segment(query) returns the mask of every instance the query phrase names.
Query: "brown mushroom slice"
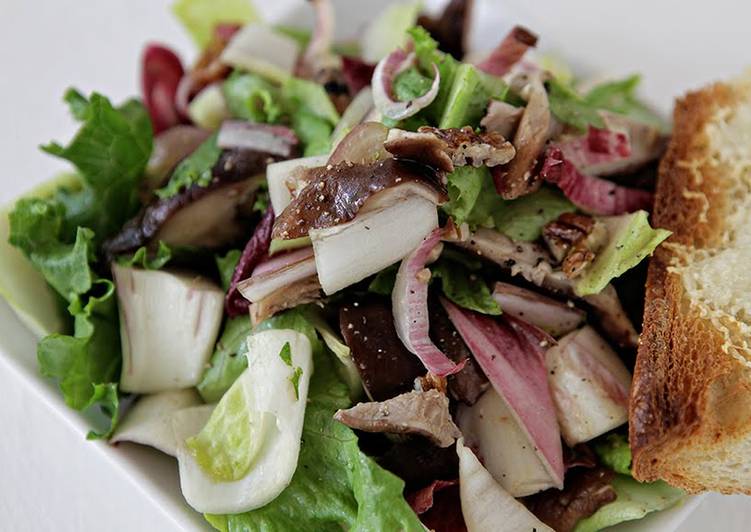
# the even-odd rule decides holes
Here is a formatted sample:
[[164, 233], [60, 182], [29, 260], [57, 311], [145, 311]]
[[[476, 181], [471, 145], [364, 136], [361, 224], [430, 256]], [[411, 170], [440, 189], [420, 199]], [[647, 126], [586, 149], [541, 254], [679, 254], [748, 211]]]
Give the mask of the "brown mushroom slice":
[[146, 168], [142, 187], [146, 193], [150, 193], [165, 184], [168, 177], [180, 161], [195, 151], [206, 139], [211, 132], [194, 126], [184, 125], [176, 125], [162, 132], [154, 138], [154, 147]]
[[420, 194], [436, 204], [441, 204], [447, 200], [446, 188], [441, 184], [439, 175], [429, 167], [409, 161], [398, 161], [391, 158], [372, 164], [363, 165], [345, 162], [312, 170], [309, 183], [301, 190], [296, 197], [277, 218], [272, 235], [273, 238], [287, 240], [306, 236], [311, 229], [321, 229], [350, 222], [370, 198], [378, 193], [397, 186], [411, 183], [419, 187]]
[[425, 437], [440, 447], [449, 447], [461, 434], [451, 418], [448, 397], [436, 390], [423, 391], [411, 391], [381, 402], [360, 403], [346, 410], [338, 410], [335, 415], [335, 419], [352, 428], [368, 432], [382, 432], [394, 434], [413, 434]]
[[423, 125], [416, 133], [397, 129], [390, 130], [384, 148], [397, 158], [417, 161], [446, 172], [452, 172], [455, 166], [471, 165], [477, 167], [484, 166], [493, 167], [507, 163], [514, 157], [515, 149], [503, 136], [495, 132], [475, 133], [471, 127], [440, 129]]
[[523, 113], [513, 140], [513, 145], [516, 150], [516, 155], [507, 166], [493, 168], [492, 172], [497, 192], [505, 199], [510, 200], [533, 192], [540, 187], [541, 181], [534, 171], [539, 158], [541, 157], [551, 129], [551, 114], [547, 94], [541, 79], [532, 78], [524, 89], [528, 94], [527, 105]]
[[344, 340], [351, 351], [351, 355], [361, 376], [364, 388], [369, 398], [375, 401], [386, 400], [398, 394], [411, 390], [415, 379], [425, 372], [418, 358], [406, 349], [396, 333], [391, 306], [387, 300], [374, 299], [356, 300], [341, 307], [339, 314], [340, 329]]
[[516, 107], [503, 101], [493, 100], [489, 105], [486, 114], [483, 118], [480, 123], [487, 131], [496, 132], [506, 138], [511, 138], [517, 127], [524, 111], [524, 107]]
[[263, 180], [263, 172], [269, 162], [278, 159], [269, 154], [245, 150], [229, 150], [222, 153], [212, 170], [213, 177], [208, 186], [194, 185], [171, 197], [154, 200], [124, 225], [121, 231], [103, 244], [103, 249], [107, 257], [111, 258], [117, 255], [134, 251], [138, 248], [160, 240], [171, 246], [189, 246], [211, 248], [218, 248], [233, 242], [242, 236], [249, 228], [242, 216], [243, 210], [250, 202]]

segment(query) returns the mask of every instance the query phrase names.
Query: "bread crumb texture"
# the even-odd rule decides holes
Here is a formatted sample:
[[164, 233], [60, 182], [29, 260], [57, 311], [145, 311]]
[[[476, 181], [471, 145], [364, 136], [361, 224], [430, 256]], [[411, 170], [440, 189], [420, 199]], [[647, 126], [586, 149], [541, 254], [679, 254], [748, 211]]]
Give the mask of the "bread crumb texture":
[[672, 238], [656, 252], [649, 271], [644, 327], [635, 370], [630, 407], [630, 436], [634, 459], [634, 475], [641, 480], [662, 479], [693, 492], [705, 490], [751, 493], [751, 279], [751, 76], [747, 75], [730, 83], [719, 83], [685, 96], [676, 103], [673, 138], [661, 165], [652, 225], [673, 230]]

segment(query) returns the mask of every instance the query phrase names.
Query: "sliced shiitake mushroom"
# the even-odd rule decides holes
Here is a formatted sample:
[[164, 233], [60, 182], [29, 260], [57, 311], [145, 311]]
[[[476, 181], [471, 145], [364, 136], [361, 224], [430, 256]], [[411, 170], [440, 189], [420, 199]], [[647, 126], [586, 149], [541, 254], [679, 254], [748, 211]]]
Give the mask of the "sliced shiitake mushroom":
[[[439, 205], [447, 200], [447, 194], [439, 173], [429, 167], [409, 161], [398, 161], [391, 158], [371, 164], [355, 164], [348, 161], [309, 170], [308, 184], [276, 219], [272, 237], [284, 240], [305, 237], [310, 229], [320, 229], [345, 223], [352, 220], [366, 204], [377, 200], [377, 196], [408, 185], [410, 194], [419, 194]], [[383, 206], [384, 202], [380, 201], [378, 206]]]

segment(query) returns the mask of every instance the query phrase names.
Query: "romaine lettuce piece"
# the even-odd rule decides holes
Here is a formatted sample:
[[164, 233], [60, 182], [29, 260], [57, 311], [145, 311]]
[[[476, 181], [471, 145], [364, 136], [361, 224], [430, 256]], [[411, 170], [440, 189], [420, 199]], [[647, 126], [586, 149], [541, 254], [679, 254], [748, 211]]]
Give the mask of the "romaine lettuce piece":
[[393, 82], [392, 89], [394, 95], [398, 101], [407, 101], [415, 99], [426, 93], [430, 88], [432, 84], [432, 80], [428, 77], [420, 73], [417, 68], [412, 67], [397, 75]]
[[590, 125], [599, 128], [604, 128], [605, 124], [596, 107], [590, 104], [571, 87], [566, 85], [556, 78], [554, 78], [547, 82], [548, 92], [548, 97], [551, 111], [556, 118], [562, 122], [570, 125], [582, 132], [587, 130]]
[[595, 86], [585, 95], [584, 100], [592, 106], [602, 109], [625, 115], [637, 121], [652, 125], [664, 132], [668, 131], [669, 127], [663, 119], [636, 97], [636, 90], [642, 77], [636, 74], [623, 79], [604, 82]]
[[485, 167], [476, 168], [471, 166], [456, 167], [455, 170], [447, 176], [448, 181], [447, 185], [449, 200], [443, 207], [444, 211], [453, 217], [456, 222], [460, 224], [466, 222], [473, 227], [479, 226], [494, 227], [494, 216], [505, 208], [505, 201], [496, 193], [489, 170]]
[[[374, 461], [359, 450], [357, 438], [352, 430], [333, 419], [335, 410], [350, 406], [347, 387], [336, 374], [335, 363], [325, 351], [316, 336], [318, 348], [314, 347], [314, 372], [311, 378], [299, 457], [297, 468], [290, 484], [277, 498], [265, 506], [246, 513], [230, 515], [206, 515], [206, 519], [217, 529], [222, 531], [237, 530], [268, 532], [294, 530], [355, 530], [370, 531], [389, 530], [420, 531], [424, 530], [417, 517], [403, 498], [403, 481], [380, 467]], [[260, 324], [259, 328], [292, 328], [310, 337], [315, 337], [315, 330], [296, 309], [278, 315]]]
[[240, 316], [230, 319], [225, 323], [223, 331], [217, 343], [208, 368], [204, 373], [197, 387], [202, 398], [208, 403], [218, 402], [224, 394], [232, 385], [247, 367], [247, 339], [252, 333], [252, 326], [248, 316]]
[[298, 78], [290, 78], [282, 85], [282, 95], [291, 111], [302, 109], [313, 115], [326, 121], [334, 127], [339, 120], [340, 116], [322, 85], [311, 81]]
[[394, 3], [383, 9], [380, 13], [368, 26], [362, 36], [361, 41], [362, 57], [366, 62], [376, 63], [395, 49], [404, 45], [407, 39], [406, 31], [415, 24], [421, 9], [421, 1], [404, 3]]
[[462, 307], [481, 313], [493, 315], [501, 315], [501, 309], [498, 303], [492, 296], [490, 290], [484, 280], [477, 275], [476, 271], [481, 268], [480, 262], [472, 258], [466, 258], [462, 255], [449, 253], [453, 250], [445, 250], [439, 260], [430, 267], [433, 279], [440, 279], [443, 294], [450, 300]]
[[162, 199], [171, 197], [176, 195], [193, 185], [208, 186], [212, 177], [212, 168], [219, 158], [222, 151], [217, 144], [217, 132], [210, 136], [190, 155], [178, 164], [166, 185], [162, 188], [155, 191], [156, 195]]
[[[439, 123], [439, 128], [448, 128], [470, 126], [474, 128], [479, 126], [480, 121], [484, 115], [491, 98], [497, 98], [505, 95], [506, 85], [498, 78], [486, 75], [477, 70], [474, 66], [462, 62], [456, 70], [452, 82], [451, 88], [446, 100]], [[441, 85], [444, 83], [442, 78]]]
[[494, 211], [494, 223], [497, 229], [515, 241], [533, 241], [540, 237], [545, 224], [558, 218], [563, 213], [576, 211], [576, 207], [560, 193], [548, 188], [543, 188], [533, 193], [505, 203], [502, 209]]
[[671, 232], [667, 230], [650, 228], [646, 211], [638, 211], [634, 213], [618, 216], [601, 218], [608, 230], [608, 242], [604, 248], [598, 252], [594, 261], [584, 272], [575, 284], [575, 290], [578, 296], [596, 294], [603, 290], [608, 283], [636, 265], [653, 252], [660, 243], [670, 236]]
[[612, 484], [617, 496], [616, 500], [601, 507], [592, 515], [579, 521], [575, 528], [575, 532], [595, 532], [623, 522], [639, 519], [652, 512], [666, 509], [674, 505], [684, 497], [685, 493], [681, 490], [670, 486], [666, 483], [661, 481], [650, 483], [640, 483], [629, 476], [623, 475], [617, 475]]
[[424, 114], [435, 124], [439, 123], [444, 112], [445, 106], [452, 88], [456, 71], [460, 63], [451, 56], [438, 50], [438, 44], [423, 27], [417, 26], [410, 29], [408, 33], [412, 39], [419, 67], [423, 73], [432, 72], [432, 64], [435, 63], [438, 68], [441, 77], [441, 81], [438, 94], [433, 102], [419, 114]]
[[222, 23], [230, 23], [245, 24], [259, 19], [251, 0], [177, 0], [172, 7], [174, 13], [183, 24], [198, 47], [202, 49], [209, 43], [216, 25]]
[[172, 258], [172, 249], [162, 241], [159, 242], [156, 252], [152, 253], [144, 246], [137, 249], [134, 253], [129, 256], [122, 256], [117, 259], [119, 265], [129, 267], [137, 267], [150, 270], [157, 270], [163, 268]]
[[611, 433], [598, 439], [593, 442], [593, 447], [595, 452], [602, 463], [606, 466], [621, 474], [627, 475], [631, 475], [631, 467], [632, 457], [630, 448], [626, 436], [616, 433]]
[[219, 273], [220, 283], [223, 289], [226, 293], [229, 289], [233, 274], [236, 267], [242, 254], [242, 250], [238, 249], [231, 249], [223, 256], [215, 255], [215, 262]]
[[231, 117], [243, 119], [258, 123], [277, 123], [283, 112], [278, 89], [258, 75], [235, 71], [222, 85], [224, 98]]

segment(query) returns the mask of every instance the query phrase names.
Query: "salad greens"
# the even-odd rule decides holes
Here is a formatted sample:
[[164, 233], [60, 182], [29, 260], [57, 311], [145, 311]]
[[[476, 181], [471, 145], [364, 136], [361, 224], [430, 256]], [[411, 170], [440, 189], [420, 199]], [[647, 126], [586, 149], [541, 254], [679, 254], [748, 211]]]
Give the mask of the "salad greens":
[[210, 184], [212, 177], [212, 169], [218, 160], [222, 151], [217, 145], [218, 134], [214, 133], [210, 136], [189, 156], [176, 167], [167, 185], [154, 192], [161, 199], [172, 197], [195, 185], [205, 187]]
[[207, 520], [217, 529], [224, 531], [283, 531], [292, 529], [311, 530], [392, 530], [421, 531], [423, 527], [402, 496], [404, 482], [380, 467], [359, 449], [356, 436], [352, 430], [334, 420], [333, 415], [336, 410], [350, 405], [347, 387], [338, 377], [333, 360], [317, 337], [314, 327], [297, 311], [288, 311], [274, 317], [259, 325], [258, 330], [277, 328], [290, 328], [308, 336], [313, 346], [315, 372], [311, 379], [298, 466], [290, 484], [273, 502], [259, 509], [236, 515], [206, 515]]
[[[536, 280], [523, 267], [565, 275], [555, 282], [565, 283], [572, 307], [581, 304], [577, 298], [601, 292], [609, 283], [650, 255], [671, 233], [663, 229], [652, 229], [646, 210], [619, 211], [596, 194], [571, 194], [553, 171], [544, 175], [541, 168], [570, 161], [553, 161], [546, 149], [519, 159], [526, 165], [519, 174], [529, 186], [519, 196], [500, 192], [513, 172], [499, 165], [498, 145], [488, 132], [508, 134], [518, 127], [519, 108], [529, 105], [520, 86], [530, 80], [498, 65], [462, 62], [440, 49], [447, 46], [438, 25], [435, 38], [417, 24], [420, 2], [390, 6], [347, 51], [363, 77], [373, 68], [368, 62], [384, 61], [376, 72], [384, 72], [387, 57], [398, 46], [408, 45], [410, 63], [382, 76], [391, 86], [362, 91], [343, 61], [316, 65], [316, 45], [327, 60], [344, 52], [341, 44], [329, 43], [327, 5], [316, 3], [318, 27], [315, 32], [256, 24], [246, 30], [247, 45], [230, 50], [240, 57], [231, 64], [202, 64], [208, 55], [222, 53], [207, 47], [217, 32], [227, 41], [234, 31], [223, 24], [245, 24], [259, 20], [253, 6], [247, 0], [176, 0], [173, 9], [201, 49], [209, 51], [187, 76], [200, 72], [209, 80], [190, 87], [192, 101], [178, 102], [178, 87], [202, 77], [186, 78], [179, 59], [166, 48], [149, 49], [163, 70], [175, 69], [153, 88], [144, 76], [144, 104], [132, 99], [117, 107], [97, 92], [88, 97], [71, 88], [63, 97], [80, 128], [66, 147], [54, 142], [41, 148], [49, 154], [70, 161], [77, 172], [52, 190], [20, 199], [8, 215], [7, 239], [31, 264], [51, 290], [42, 299], [60, 300], [66, 306], [66, 325], [44, 316], [44, 328], [56, 331], [39, 341], [37, 353], [41, 374], [56, 380], [68, 405], [78, 410], [99, 408], [105, 420], [88, 438], [109, 438], [118, 423], [121, 405], [118, 383], [122, 365], [122, 345], [132, 346], [131, 338], [120, 338], [128, 311], [118, 308], [111, 270], [119, 265], [149, 271], [172, 265], [189, 270], [180, 277], [196, 311], [186, 320], [183, 308], [173, 316], [153, 316], [154, 329], [127, 334], [159, 334], [161, 318], [196, 328], [209, 304], [194, 298], [196, 282], [212, 293], [212, 320], [190, 379], [205, 402], [217, 405], [201, 429], [184, 441], [187, 451], [214, 483], [254, 480], [247, 476], [260, 458], [270, 430], [280, 430], [269, 413], [254, 410], [253, 389], [262, 381], [246, 381], [254, 334], [271, 329], [293, 329], [310, 340], [314, 369], [306, 395], [309, 358], [296, 367], [289, 341], [273, 359], [279, 381], [293, 387], [298, 415], [294, 431], [287, 430], [286, 480], [276, 485], [283, 492], [266, 505], [243, 513], [205, 516], [220, 531], [346, 530], [422, 530], [425, 528], [405, 498], [405, 482], [360, 449], [357, 433], [333, 417], [367, 392], [372, 398], [380, 377], [402, 380], [382, 384], [400, 392], [411, 389], [428, 370], [438, 378], [454, 347], [481, 351], [480, 341], [463, 343], [464, 334], [481, 334], [491, 340], [510, 328], [493, 327], [506, 319], [491, 287], [499, 280], [515, 282], [519, 266], [530, 285]], [[318, 237], [306, 230], [288, 241], [275, 232], [267, 182], [247, 192], [234, 194], [231, 206], [210, 204], [200, 216], [218, 215], [215, 230], [229, 235], [182, 246], [158, 233], [163, 226], [145, 227], [149, 207], [172, 207], [185, 197], [174, 197], [192, 187], [208, 187], [224, 150], [217, 144], [222, 121], [229, 117], [258, 124], [247, 131], [237, 128], [234, 149], [266, 152], [270, 142], [280, 159], [330, 154], [341, 111], [359, 91], [364, 99], [345, 116], [358, 116], [351, 125], [388, 113], [388, 105], [402, 110], [389, 116], [410, 116], [400, 121], [382, 118], [385, 126], [415, 131], [424, 124], [444, 130], [428, 151], [443, 150], [442, 164], [393, 151], [390, 168], [411, 167], [416, 177], [423, 170], [435, 183], [415, 178], [410, 185], [424, 191], [421, 198], [408, 197], [425, 211], [426, 227], [458, 227], [457, 235], [479, 230], [508, 237], [488, 253], [477, 245], [476, 255], [448, 241], [437, 258], [419, 246], [414, 253], [422, 261], [407, 280], [408, 290], [393, 290], [405, 249], [355, 278], [335, 294], [322, 295], [319, 280], [324, 279], [321, 243], [337, 241], [325, 229], [370, 231], [386, 217], [357, 218], [358, 210], [366, 200], [349, 193], [348, 175], [317, 198], [333, 211], [344, 210], [349, 225], [340, 224], [335, 212], [325, 214], [336, 221], [318, 228]], [[545, 74], [534, 63], [525, 64], [525, 75], [544, 79], [549, 108], [564, 132], [546, 131], [534, 146], [557, 146], [556, 142], [572, 138], [582, 160], [596, 153], [597, 166], [616, 165], [599, 175], [616, 175], [634, 170], [624, 165], [623, 154], [600, 154], [584, 136], [590, 129], [608, 127], [602, 111], [619, 114], [655, 131], [664, 129], [662, 122], [636, 96], [638, 75], [581, 90], [567, 68], [552, 68], [559, 76]], [[591, 443], [599, 463], [617, 472], [613, 485], [618, 498], [579, 521], [576, 531], [595, 531], [675, 504], [684, 493], [663, 483], [640, 484], [631, 477], [631, 450], [620, 432], [597, 437]], [[542, 231], [566, 212], [579, 214], [593, 226], [596, 220], [608, 228], [603, 246], [591, 250], [589, 260], [580, 271], [567, 271], [559, 254]], [[537, 331], [532, 317], [550, 320], [564, 305], [539, 295], [525, 285], [509, 286], [503, 303], [509, 314], [529, 322], [514, 329], [520, 353]], [[147, 164], [155, 147], [153, 123], [162, 149], [162, 132], [180, 124], [196, 139], [189, 149], [174, 155], [152, 194], [141, 185]], [[394, 355], [394, 374], [376, 374], [382, 357], [381, 345], [369, 348], [367, 335], [376, 317], [393, 330], [371, 335], [370, 342], [403, 342], [393, 352], [416, 353], [419, 360], [399, 361]], [[339, 159], [363, 167], [364, 152], [372, 149], [376, 160], [394, 147], [384, 144], [385, 128], [371, 125], [361, 128], [369, 143], [378, 133], [378, 146], [358, 146], [355, 134], [337, 146], [353, 149], [356, 157]], [[283, 69], [256, 56], [264, 43], [283, 34], [300, 43], [300, 56], [291, 42], [279, 62]], [[462, 373], [446, 381], [449, 418], [461, 400], [470, 409], [483, 390], [467, 401], [453, 385], [476, 386], [472, 375], [462, 384]], [[233, 308], [232, 279], [254, 277], [247, 290], [265, 295]], [[588, 245], [587, 223], [569, 227], [562, 245], [564, 255], [576, 246]], [[431, 331], [427, 316], [439, 297], [454, 303], [445, 321]], [[308, 174], [295, 177], [298, 226], [314, 208], [299, 199]], [[494, 108], [514, 116], [495, 131], [488, 108], [493, 101], [507, 102]], [[430, 343], [429, 334], [448, 334], [429, 355], [419, 342]], [[110, 244], [124, 234], [136, 243], [112, 254]], [[440, 76], [437, 95], [431, 102], [427, 96], [437, 70]], [[460, 318], [488, 326], [466, 326], [460, 337], [455, 326]], [[377, 246], [364, 241], [363, 261], [373, 249], [389, 245], [382, 237]], [[366, 289], [373, 308], [354, 310]], [[203, 218], [179, 234], [206, 229]], [[154, 103], [156, 89], [169, 93], [167, 101]], [[404, 137], [417, 143], [430, 129]], [[570, 310], [580, 318], [571, 328], [581, 325], [586, 310]], [[533, 249], [536, 264], [520, 264]], [[392, 185], [366, 184], [379, 195], [379, 186], [395, 187], [401, 176]], [[298, 463], [294, 462], [304, 410]], [[418, 440], [402, 435], [394, 446]], [[345, 313], [358, 314], [358, 323], [347, 322]], [[509, 68], [523, 57], [503, 58]], [[121, 297], [129, 284], [118, 277]], [[428, 235], [435, 246], [440, 236], [436, 231]], [[451, 146], [451, 134], [465, 136]], [[243, 510], [255, 507], [248, 501], [238, 504]], [[364, 180], [376, 178], [366, 166]], [[212, 130], [208, 137], [193, 125]], [[526, 420], [515, 420], [524, 433]], [[224, 303], [217, 284], [228, 294]]]

